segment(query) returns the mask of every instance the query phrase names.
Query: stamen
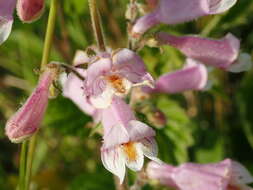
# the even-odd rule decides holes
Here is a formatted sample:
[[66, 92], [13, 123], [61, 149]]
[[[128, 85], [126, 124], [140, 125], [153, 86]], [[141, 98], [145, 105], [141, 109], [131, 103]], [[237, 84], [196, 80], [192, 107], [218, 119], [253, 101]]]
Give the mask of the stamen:
[[127, 157], [130, 162], [132, 161], [136, 161], [137, 159], [137, 151], [135, 145], [135, 143], [133, 142], [129, 142], [125, 144], [123, 144], [123, 150], [127, 156]]
[[107, 79], [116, 91], [120, 93], [126, 93], [126, 89], [123, 83], [123, 80], [120, 76], [116, 75], [111, 75], [107, 77]]
[[228, 185], [227, 190], [240, 190], [240, 188], [232, 185]]

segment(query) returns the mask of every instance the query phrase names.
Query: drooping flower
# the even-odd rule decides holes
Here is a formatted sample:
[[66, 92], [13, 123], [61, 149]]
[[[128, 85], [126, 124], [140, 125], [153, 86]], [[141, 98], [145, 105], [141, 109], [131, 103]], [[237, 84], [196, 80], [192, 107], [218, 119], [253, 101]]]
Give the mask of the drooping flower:
[[240, 42], [235, 36], [231, 34], [227, 34], [224, 38], [217, 40], [199, 37], [197, 36], [183, 36], [179, 37], [162, 32], [159, 32], [156, 37], [159, 43], [160, 44], [164, 45], [164, 44], [172, 46], [178, 49], [185, 55], [190, 58], [197, 60], [205, 64], [216, 67], [224, 69], [228, 71], [235, 72], [239, 72], [243, 71], [248, 70], [251, 66], [250, 56], [244, 53], [239, 56]]
[[172, 166], [167, 164], [158, 164], [154, 162], [149, 162], [147, 169], [147, 173], [150, 179], [154, 179], [159, 180], [160, 183], [165, 185], [176, 188], [178, 190], [198, 190], [202, 189], [209, 190], [248, 190], [253, 189], [246, 185], [253, 182], [253, 178], [246, 168], [239, 163], [226, 158], [225, 160], [218, 163], [206, 164], [185, 163], [177, 167]]
[[[100, 121], [101, 113], [98, 109], [97, 109], [90, 103], [89, 99], [85, 94], [83, 88], [83, 84], [84, 82], [73, 73], [71, 73], [67, 76], [62, 76], [61, 80], [63, 88], [63, 92], [62, 95], [72, 100], [82, 111], [88, 115], [92, 116], [95, 122], [96, 122]], [[78, 66], [85, 63], [89, 63], [91, 60], [84, 51], [77, 51], [77, 52], [74, 58], [73, 64], [74, 66]], [[86, 69], [76, 67], [76, 71], [83, 77], [85, 78], [87, 74]]]
[[13, 20], [13, 14], [16, 6], [17, 6], [17, 10], [19, 17], [21, 21], [30, 23], [31, 22], [38, 19], [41, 16], [44, 9], [44, 4], [45, 4], [44, 0], [0, 0], [0, 45], [6, 40], [10, 34], [12, 28]]
[[13, 22], [13, 15], [12, 15], [15, 8], [16, 2], [16, 0], [0, 0], [0, 45], [7, 39], [11, 31]]
[[90, 98], [90, 101], [94, 107], [99, 108], [104, 108], [108, 107], [111, 103], [114, 96], [122, 97], [128, 94], [129, 90], [134, 86], [141, 85], [147, 85], [152, 86], [153, 80], [149, 73], [147, 72], [144, 64], [141, 58], [137, 54], [130, 50], [126, 49], [122, 49], [112, 53], [100, 53], [93, 62], [89, 65], [84, 85], [85, 94]]
[[208, 73], [206, 67], [202, 64], [201, 64], [196, 61], [191, 59], [187, 59], [184, 68], [176, 71], [167, 73], [159, 77], [155, 82], [154, 88], [152, 89], [147, 89], [146, 87], [146, 91], [153, 93], [157, 92], [162, 93], [171, 93], [169, 94], [182, 92], [188, 90], [203, 90], [207, 83]]
[[17, 3], [17, 13], [21, 21], [30, 23], [31, 22], [35, 21], [35, 20], [39, 19], [43, 12], [45, 3], [44, 0], [18, 0]]
[[229, 9], [235, 4], [237, 0], [191, 0], [190, 2], [187, 0], [160, 0], [157, 6], [154, 11], [150, 13], [145, 15], [139, 19], [137, 21], [133, 27], [132, 32], [135, 35], [142, 34], [150, 28], [158, 24], [164, 23], [165, 24], [176, 24], [188, 21], [190, 21], [199, 17], [209, 15], [223, 13]]
[[107, 170], [111, 172], [115, 175], [119, 177], [121, 183], [122, 183], [125, 175], [125, 165], [132, 170], [137, 171], [141, 170], [143, 166], [144, 159], [144, 155], [149, 158], [157, 161], [157, 152], [158, 150], [156, 142], [154, 138], [155, 134], [154, 130], [145, 124], [137, 120], [136, 119], [130, 107], [120, 98], [115, 96], [113, 99], [112, 104], [108, 108], [103, 110], [102, 119], [102, 124], [104, 129], [103, 144], [101, 151], [101, 156], [103, 164]]
[[21, 142], [34, 134], [39, 128], [45, 112], [48, 103], [49, 89], [52, 83], [56, 77], [58, 72], [58, 68], [57, 66], [49, 63], [47, 67], [41, 76], [37, 86], [34, 90], [30, 96], [23, 105], [7, 122], [5, 128], [5, 132], [8, 137], [12, 142], [17, 143]]

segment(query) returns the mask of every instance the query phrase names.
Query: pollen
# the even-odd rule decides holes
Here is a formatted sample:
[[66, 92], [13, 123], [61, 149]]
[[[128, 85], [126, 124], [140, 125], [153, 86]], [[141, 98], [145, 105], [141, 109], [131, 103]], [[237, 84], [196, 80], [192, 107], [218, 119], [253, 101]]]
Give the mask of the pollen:
[[107, 79], [116, 91], [120, 93], [126, 93], [126, 88], [124, 86], [123, 81], [121, 77], [117, 75], [111, 75], [107, 77]]
[[137, 152], [136, 147], [134, 142], [128, 142], [130, 143], [123, 144], [123, 150], [127, 156], [129, 161], [136, 161], [137, 159]]

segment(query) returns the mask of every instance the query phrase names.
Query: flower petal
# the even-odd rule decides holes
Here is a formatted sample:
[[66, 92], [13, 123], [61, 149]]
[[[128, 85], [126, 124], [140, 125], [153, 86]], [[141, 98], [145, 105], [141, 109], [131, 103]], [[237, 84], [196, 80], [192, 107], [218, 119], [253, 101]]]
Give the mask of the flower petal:
[[177, 187], [173, 179], [172, 180], [173, 170], [176, 168], [168, 164], [162, 163], [161, 164], [154, 161], [152, 161], [148, 163], [146, 171], [149, 178], [151, 179], [155, 179], [160, 181], [160, 183], [171, 187]]
[[39, 19], [42, 14], [44, 10], [45, 2], [45, 0], [17, 0], [17, 13], [21, 21], [22, 20], [24, 22], [29, 23], [34, 21], [38, 19]]
[[124, 48], [116, 52], [113, 56], [113, 68], [115, 71], [123, 76], [133, 83], [141, 83], [145, 80], [152, 82], [152, 76], [150, 80], [150, 78], [146, 76], [148, 74], [144, 63], [140, 57], [134, 52], [128, 49]]
[[248, 184], [253, 182], [253, 178], [251, 174], [249, 172], [243, 165], [238, 162], [234, 161], [232, 161], [232, 170], [231, 183], [235, 185], [244, 184]]
[[37, 86], [25, 103], [7, 122], [6, 124], [5, 131], [6, 134], [12, 142], [17, 143], [21, 142], [32, 135], [39, 129], [41, 121], [42, 121], [48, 103], [49, 89], [49, 88], [53, 81], [55, 77], [56, 71], [53, 67], [52, 70], [46, 69], [42, 75]]
[[13, 21], [13, 19], [8, 19], [0, 18], [0, 45], [5, 41], [6, 41], [9, 36], [11, 32]]
[[123, 144], [122, 147], [123, 152], [125, 156], [126, 162], [127, 167], [134, 171], [140, 171], [142, 169], [144, 161], [144, 156], [142, 150], [141, 144], [140, 143], [132, 142], [128, 142], [130, 143]]
[[249, 54], [245, 53], [241, 53], [239, 56], [237, 61], [236, 61], [226, 69], [227, 71], [237, 73], [250, 70], [252, 66], [252, 62], [251, 57]]
[[98, 57], [97, 61], [93, 62], [95, 63], [90, 64], [87, 70], [87, 73], [85, 83], [85, 87], [84, 85], [85, 91], [87, 96], [96, 96], [102, 93], [105, 88], [106, 88], [105, 81], [103, 82], [104, 79], [103, 78], [104, 75], [111, 70], [111, 61], [110, 57]]
[[97, 86], [97, 88], [103, 89], [102, 93], [95, 96], [90, 96], [90, 101], [93, 106], [98, 109], [104, 109], [110, 106], [112, 102], [113, 97], [115, 93], [115, 91], [112, 87], [108, 85], [107, 85], [104, 90], [104, 86], [106, 85], [104, 80], [99, 80], [99, 82]]
[[77, 50], [74, 57], [73, 64], [74, 66], [86, 63], [89, 63], [90, 61], [90, 59], [85, 51], [81, 50]]
[[120, 181], [120, 183], [121, 185], [124, 179], [125, 173], [125, 158], [121, 151], [119, 147], [117, 147], [110, 149], [104, 149], [102, 146], [101, 151], [101, 156], [102, 162], [105, 168], [109, 171], [115, 175], [119, 177]]
[[162, 32], [157, 35], [157, 39], [161, 44], [165, 44], [170, 45], [178, 49], [185, 55], [190, 58], [197, 60], [205, 64], [225, 69], [227, 68], [237, 59], [239, 51], [240, 45], [240, 41], [236, 37], [231, 34], [227, 34], [223, 39], [217, 40], [210, 39], [194, 36], [183, 36], [179, 37], [171, 35]]
[[168, 73], [161, 76], [155, 83], [155, 87], [151, 92], [175, 93], [176, 93], [188, 90], [200, 90], [204, 88], [206, 86], [207, 82], [208, 73], [206, 67], [202, 64], [198, 64], [198, 62], [194, 60], [190, 59], [187, 59], [187, 63], [186, 65], [183, 69]]
[[233, 6], [234, 6], [237, 1], [238, 0], [210, 0], [209, 4], [210, 14], [218, 14], [226, 11], [232, 7]]
[[103, 135], [104, 143], [104, 148], [111, 148], [115, 146], [120, 145], [120, 144], [129, 142], [129, 136], [124, 126], [119, 124], [120, 125], [114, 125], [110, 127], [104, 128], [104, 137]]
[[160, 23], [169, 24], [176, 24], [185, 22], [193, 20], [206, 15], [222, 13], [232, 7], [236, 2], [236, 0], [190, 0], [190, 4], [188, 0], [160, 0], [158, 6], [150, 13], [145, 15], [137, 20], [132, 30], [133, 36], [138, 36], [146, 31], [150, 28]]
[[160, 163], [162, 162], [157, 158], [158, 152], [158, 147], [156, 142], [154, 138], [152, 137], [148, 138], [144, 138], [144, 139], [140, 141], [142, 148], [143, 154], [147, 157], [152, 160], [157, 161]]
[[155, 131], [150, 127], [144, 123], [141, 122], [136, 120], [132, 120], [128, 122], [127, 130], [128, 132], [130, 137], [130, 141], [138, 141], [142, 139], [155, 136]]
[[[75, 74], [71, 73], [67, 76], [67, 78], [65, 82], [63, 82], [63, 96], [64, 96], [71, 99], [83, 112], [87, 114], [93, 116], [91, 115], [95, 114], [96, 109], [93, 107], [84, 93], [83, 86], [83, 81], [78, 78]], [[82, 69], [77, 69], [77, 70], [81, 76], [85, 77], [86, 75], [86, 71]]]
[[0, 45], [7, 39], [11, 31], [13, 22], [13, 14], [16, 4], [16, 0], [7, 0], [9, 1], [4, 0], [0, 0]]

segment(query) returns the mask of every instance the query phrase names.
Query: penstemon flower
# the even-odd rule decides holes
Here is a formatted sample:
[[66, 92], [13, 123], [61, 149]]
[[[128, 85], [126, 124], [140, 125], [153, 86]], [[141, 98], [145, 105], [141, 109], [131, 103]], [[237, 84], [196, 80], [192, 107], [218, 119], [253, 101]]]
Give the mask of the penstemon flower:
[[155, 134], [154, 130], [145, 124], [139, 121], [135, 118], [131, 109], [121, 98], [115, 96], [112, 102], [111, 106], [103, 110], [102, 117], [102, 122], [104, 130], [103, 143], [101, 150], [101, 155], [103, 164], [107, 170], [111, 172], [115, 175], [119, 177], [121, 183], [122, 183], [125, 175], [125, 165], [129, 168], [135, 171], [141, 170], [144, 160], [144, 155], [149, 158], [153, 160], [158, 161], [157, 154], [158, 150], [156, 142], [154, 138]]
[[10, 34], [12, 28], [13, 20], [13, 13], [16, 6], [17, 6], [17, 12], [19, 17], [21, 21], [29, 23], [34, 21], [38, 19], [42, 14], [44, 9], [44, 4], [45, 4], [44, 0], [0, 0], [0, 44], [1, 44], [7, 39]]
[[224, 69], [228, 71], [235, 72], [239, 72], [251, 69], [251, 64], [250, 56], [244, 53], [239, 55], [240, 42], [235, 36], [231, 34], [227, 34], [224, 38], [217, 40], [199, 37], [197, 36], [181, 36], [179, 37], [162, 32], [161, 32], [156, 35], [159, 44], [165, 45], [164, 44], [172, 46], [178, 49], [185, 55], [190, 58], [197, 60], [205, 64]]
[[158, 24], [164, 23], [165, 24], [176, 24], [181, 23], [195, 19], [202, 16], [217, 14], [224, 12], [231, 8], [235, 4], [237, 0], [191, 0], [189, 3], [189, 0], [160, 0], [153, 12], [149, 13], [138, 19], [132, 29], [132, 33], [137, 36], [145, 32], [152, 27]]
[[168, 186], [176, 188], [178, 190], [198, 190], [202, 189], [209, 190], [249, 190], [253, 189], [245, 184], [253, 183], [253, 178], [246, 168], [239, 163], [228, 159], [225, 160], [218, 163], [202, 164], [186, 163], [176, 167], [166, 164], [158, 164], [155, 162], [149, 162], [147, 169], [147, 173], [150, 179], [154, 179], [159, 180], [160, 183]]
[[187, 59], [186, 61], [186, 65], [182, 69], [172, 72], [167, 73], [159, 77], [155, 82], [154, 88], [153, 89], [147, 88], [145, 88], [146, 91], [152, 93], [158, 92], [161, 93], [177, 93], [182, 92], [188, 90], [203, 90], [207, 83], [208, 73], [206, 67], [202, 64], [200, 64], [196, 61], [191, 59]]
[[145, 85], [152, 86], [153, 84], [153, 80], [149, 73], [147, 72], [144, 64], [141, 58], [137, 54], [130, 50], [126, 49], [121, 49], [113, 53], [100, 53], [95, 59], [89, 66], [87, 70], [86, 77], [84, 84], [84, 89], [86, 96], [88, 96], [93, 106], [97, 108], [104, 108], [109, 107], [111, 103], [114, 96], [125, 97], [133, 86]]
[[5, 128], [5, 132], [8, 137], [12, 142], [17, 143], [21, 142], [34, 134], [39, 128], [45, 112], [47, 107], [49, 94], [49, 89], [52, 83], [55, 79], [57, 75], [58, 71], [58, 67], [52, 64], [48, 64], [47, 67], [41, 76], [37, 86], [24, 104], [7, 122]]

